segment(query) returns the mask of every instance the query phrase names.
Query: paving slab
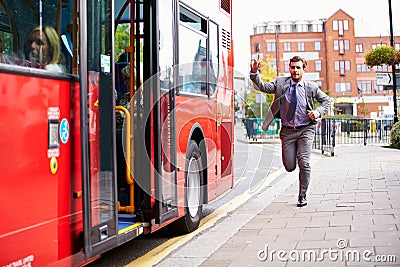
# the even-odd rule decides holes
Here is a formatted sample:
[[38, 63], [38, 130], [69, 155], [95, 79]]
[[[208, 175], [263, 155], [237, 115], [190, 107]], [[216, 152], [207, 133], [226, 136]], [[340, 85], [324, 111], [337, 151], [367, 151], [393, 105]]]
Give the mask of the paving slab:
[[[309, 205], [301, 208], [296, 207], [298, 183], [296, 172], [289, 173], [275, 185], [275, 192], [265, 191], [247, 202], [239, 209], [232, 212], [212, 229], [207, 230], [197, 236], [195, 241], [190, 241], [161, 261], [157, 266], [267, 266], [350, 266], [400, 266], [400, 150], [375, 146], [350, 146], [336, 147], [334, 157], [313, 154], [316, 163], [312, 166], [312, 176], [308, 194]], [[222, 238], [216, 238], [215, 235], [224, 233], [225, 229], [232, 229]], [[207, 244], [213, 240], [218, 240], [219, 244]], [[234, 223], [237, 217], [243, 225]], [[189, 249], [191, 245], [199, 250]], [[270, 197], [273, 192], [276, 197]]]

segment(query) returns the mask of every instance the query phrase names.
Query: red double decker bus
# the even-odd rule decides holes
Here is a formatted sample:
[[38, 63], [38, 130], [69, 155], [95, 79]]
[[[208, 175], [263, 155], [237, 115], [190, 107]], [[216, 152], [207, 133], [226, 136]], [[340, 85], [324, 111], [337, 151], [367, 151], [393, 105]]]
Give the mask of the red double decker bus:
[[233, 187], [233, 62], [231, 0], [137, 0], [91, 1], [69, 0], [1, 0], [0, 5], [0, 182], [0, 201], [3, 205], [0, 211], [0, 266], [79, 266], [97, 258], [103, 253], [143, 234], [150, 233], [170, 224], [177, 233], [187, 233], [196, 229], [202, 218], [202, 206]]

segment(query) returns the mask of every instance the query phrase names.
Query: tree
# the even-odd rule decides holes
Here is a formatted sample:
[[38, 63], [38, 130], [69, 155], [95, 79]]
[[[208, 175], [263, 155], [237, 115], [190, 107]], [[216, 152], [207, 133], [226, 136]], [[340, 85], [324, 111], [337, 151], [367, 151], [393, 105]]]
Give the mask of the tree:
[[367, 110], [366, 105], [363, 98], [362, 101], [360, 104], [360, 109], [361, 113], [365, 119], [366, 114], [368, 114], [368, 108]]
[[276, 78], [277, 74], [276, 69], [270, 67], [270, 59], [267, 57], [264, 63], [264, 64], [261, 65], [260, 72], [260, 78], [265, 82], [269, 82]]
[[[117, 27], [115, 34], [115, 49], [114, 54], [116, 59], [118, 59], [120, 55], [124, 53], [125, 51], [125, 47], [129, 46], [130, 44], [130, 27], [128, 23], [124, 23], [126, 24], [119, 24]], [[143, 62], [143, 46], [141, 42], [140, 43], [140, 62]], [[135, 50], [136, 52], [136, 41], [134, 44]]]
[[[12, 55], [13, 53], [13, 35], [10, 33], [0, 31], [0, 49], [1, 47], [0, 53], [3, 53], [8, 55]], [[1, 54], [0, 56], [1, 58]]]
[[116, 30], [115, 37], [115, 58], [117, 59], [121, 54], [125, 52], [125, 47], [129, 46], [130, 38], [130, 33], [129, 24], [119, 24]]

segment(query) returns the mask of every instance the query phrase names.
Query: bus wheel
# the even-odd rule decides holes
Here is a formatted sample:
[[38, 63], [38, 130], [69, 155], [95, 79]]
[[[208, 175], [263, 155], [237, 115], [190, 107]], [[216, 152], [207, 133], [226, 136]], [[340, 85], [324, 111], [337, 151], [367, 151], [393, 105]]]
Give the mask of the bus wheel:
[[202, 186], [203, 170], [201, 158], [200, 159], [201, 154], [200, 150], [196, 142], [192, 140], [190, 142], [186, 156], [186, 160], [185, 189], [185, 215], [177, 223], [177, 232], [184, 234], [189, 233], [197, 229], [199, 225], [200, 221], [202, 217], [202, 196], [203, 194], [201, 186]]

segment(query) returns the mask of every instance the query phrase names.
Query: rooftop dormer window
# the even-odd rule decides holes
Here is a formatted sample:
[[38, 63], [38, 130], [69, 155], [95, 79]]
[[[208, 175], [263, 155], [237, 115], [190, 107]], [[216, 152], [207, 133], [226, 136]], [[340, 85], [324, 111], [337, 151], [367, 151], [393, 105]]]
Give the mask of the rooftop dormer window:
[[283, 33], [287, 33], [292, 32], [292, 28], [293, 24], [291, 22], [285, 21], [283, 22], [282, 22], [279, 24], [280, 28], [280, 32]]
[[304, 21], [300, 21], [296, 22], [296, 32], [308, 32], [308, 24], [309, 26], [308, 22]]

